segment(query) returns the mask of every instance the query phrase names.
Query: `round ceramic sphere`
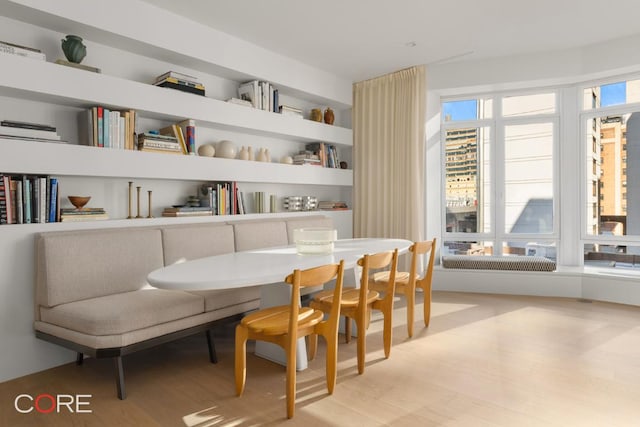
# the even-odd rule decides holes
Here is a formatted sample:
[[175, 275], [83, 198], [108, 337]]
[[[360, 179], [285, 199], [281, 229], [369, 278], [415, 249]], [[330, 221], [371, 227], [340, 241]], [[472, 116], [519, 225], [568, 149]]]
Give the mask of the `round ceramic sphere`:
[[198, 148], [198, 152], [199, 156], [210, 157], [214, 157], [216, 151], [214, 147], [212, 145], [208, 144], [203, 144], [205, 145], [200, 145]]
[[293, 164], [293, 160], [291, 156], [283, 156], [281, 159], [281, 163], [286, 164]]
[[224, 158], [233, 159], [236, 157], [236, 148], [233, 142], [228, 140], [221, 140], [218, 144], [216, 151], [216, 157], [220, 157]]

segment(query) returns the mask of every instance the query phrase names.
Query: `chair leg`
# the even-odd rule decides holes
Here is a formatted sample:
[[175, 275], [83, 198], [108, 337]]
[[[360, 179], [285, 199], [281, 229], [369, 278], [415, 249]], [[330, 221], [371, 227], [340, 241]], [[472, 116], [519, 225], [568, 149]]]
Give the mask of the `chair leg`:
[[218, 362], [214, 341], [212, 335], [211, 330], [207, 330], [206, 333], [210, 362], [214, 364]]
[[237, 396], [241, 396], [245, 387], [246, 373], [246, 344], [248, 337], [248, 332], [246, 328], [241, 325], [236, 326], [235, 345], [235, 376], [236, 392]]
[[76, 365], [80, 366], [81, 365], [83, 364], [83, 353], [79, 352], [77, 352]]
[[383, 334], [384, 350], [385, 358], [388, 358], [390, 354], [392, 339], [392, 312], [393, 308], [392, 304], [385, 303], [384, 305], [386, 306], [383, 310]]
[[327, 387], [329, 394], [333, 394], [333, 393], [337, 379], [337, 349], [338, 345], [337, 334], [334, 339], [328, 338], [325, 335], [326, 346], [327, 344], [326, 357], [326, 375]]
[[122, 359], [121, 355], [114, 357], [114, 365], [116, 373], [116, 377], [117, 395], [120, 400], [124, 400], [126, 397], [123, 368]]
[[407, 289], [406, 294], [405, 292], [407, 315], [407, 328], [408, 336], [411, 338], [413, 334], [414, 319], [415, 293], [415, 289]]
[[352, 320], [349, 316], [345, 316], [345, 341], [346, 343], [350, 343], [352, 335]]
[[311, 334], [307, 336], [308, 350], [308, 360], [313, 360], [315, 357], [317, 353], [317, 349], [318, 335], [316, 334]]
[[356, 326], [358, 330], [357, 337], [357, 359], [358, 373], [363, 375], [365, 368], [365, 363], [366, 341], [366, 331], [363, 319], [356, 319]]
[[287, 412], [287, 418], [293, 418], [295, 408], [296, 386], [296, 349], [297, 343], [295, 339], [294, 341], [288, 343], [285, 350], [286, 352], [286, 390]]
[[424, 320], [425, 328], [429, 326], [430, 319], [431, 305], [431, 290], [430, 286], [428, 290], [423, 288], [424, 302], [423, 301], [424, 310]]

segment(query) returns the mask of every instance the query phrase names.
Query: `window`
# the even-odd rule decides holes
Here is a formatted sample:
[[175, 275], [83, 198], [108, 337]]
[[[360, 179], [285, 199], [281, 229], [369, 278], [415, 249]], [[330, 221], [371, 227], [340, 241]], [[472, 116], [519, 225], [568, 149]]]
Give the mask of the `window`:
[[531, 94], [519, 94], [446, 101], [442, 104], [444, 147], [444, 182], [445, 214], [443, 254], [492, 255], [541, 255], [555, 260], [557, 239], [556, 208], [557, 129], [558, 123], [557, 93], [553, 91]]
[[[640, 80], [629, 80], [592, 87], [585, 89], [585, 101], [581, 120], [588, 125], [581, 128], [590, 130], [583, 137], [587, 165], [596, 156], [602, 160], [593, 168], [589, 165], [590, 173], [584, 174], [589, 195], [594, 182], [598, 184], [598, 196], [589, 196], [585, 198], [586, 207], [583, 222], [584, 260], [585, 265], [592, 265], [622, 268], [639, 268], [640, 264], [636, 258], [640, 255], [640, 190], [633, 185], [627, 186], [628, 182], [634, 183], [640, 181]], [[595, 107], [586, 101], [586, 93], [593, 93], [599, 99]], [[592, 127], [598, 128], [598, 133], [590, 131]], [[591, 144], [595, 135], [596, 145]], [[596, 209], [589, 209], [595, 205]]]

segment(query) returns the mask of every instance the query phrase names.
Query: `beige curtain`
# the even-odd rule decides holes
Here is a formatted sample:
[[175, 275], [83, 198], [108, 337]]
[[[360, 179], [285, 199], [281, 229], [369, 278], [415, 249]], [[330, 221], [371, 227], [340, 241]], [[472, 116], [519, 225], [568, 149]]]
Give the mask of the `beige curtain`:
[[401, 238], [417, 241], [424, 240], [425, 214], [425, 147], [426, 79], [425, 66], [417, 66], [377, 78], [353, 84], [354, 174], [353, 205], [353, 227], [354, 237], [382, 237]]

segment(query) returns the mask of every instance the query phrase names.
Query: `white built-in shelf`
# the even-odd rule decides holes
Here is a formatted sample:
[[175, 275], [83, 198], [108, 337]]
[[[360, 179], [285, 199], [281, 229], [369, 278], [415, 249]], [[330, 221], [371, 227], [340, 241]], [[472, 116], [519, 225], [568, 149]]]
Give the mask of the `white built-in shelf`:
[[96, 0], [6, 0], [0, 3], [0, 14], [64, 34], [81, 34], [87, 40], [140, 55], [155, 58], [240, 82], [255, 79], [270, 81], [286, 94], [322, 105], [332, 106], [338, 109], [351, 108], [351, 82], [283, 56], [276, 61], [270, 60], [275, 54], [252, 44], [157, 7], [150, 2], [134, 0], [111, 0], [107, 2]]
[[352, 170], [270, 163], [233, 159], [215, 158], [122, 150], [57, 143], [51, 143], [5, 139], [0, 139], [2, 153], [0, 157], [0, 172], [7, 173], [70, 176], [117, 177], [200, 181], [215, 180], [232, 180], [244, 182], [302, 184], [312, 185], [352, 186], [353, 178]]
[[320, 141], [346, 146], [352, 146], [352, 130], [345, 128], [260, 110], [188, 93], [102, 74], [94, 73], [48, 62], [25, 58], [16, 55], [2, 54], [0, 58], [0, 95], [84, 108], [100, 105], [113, 109], [134, 109], [144, 116], [169, 121], [179, 121], [187, 118], [196, 120], [197, 125], [231, 130], [303, 142]]

